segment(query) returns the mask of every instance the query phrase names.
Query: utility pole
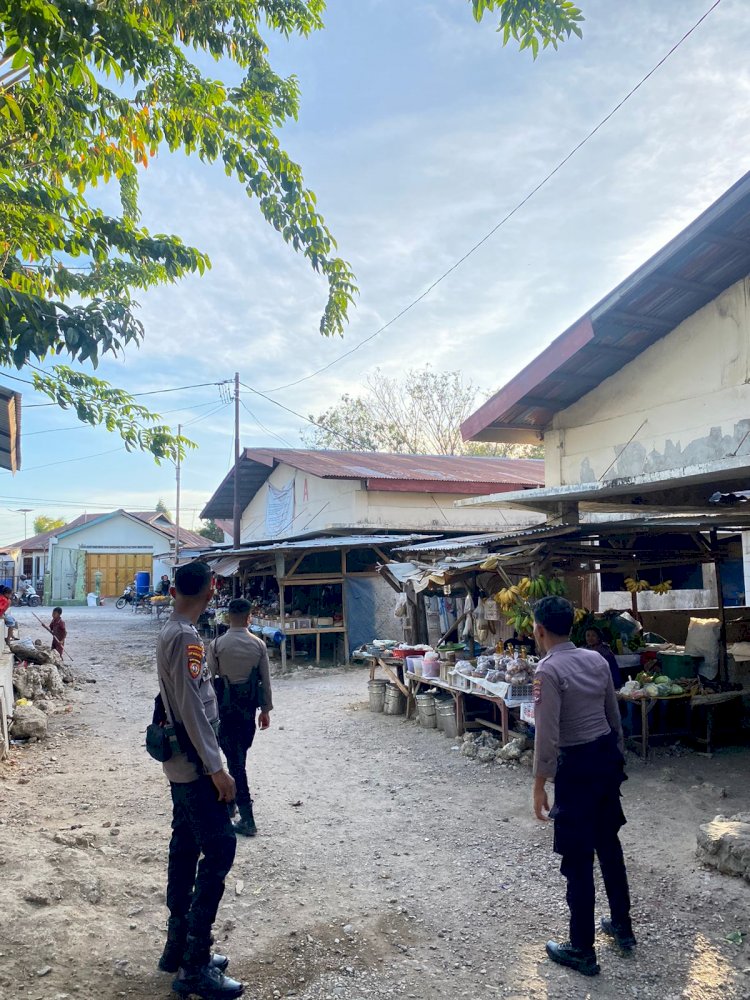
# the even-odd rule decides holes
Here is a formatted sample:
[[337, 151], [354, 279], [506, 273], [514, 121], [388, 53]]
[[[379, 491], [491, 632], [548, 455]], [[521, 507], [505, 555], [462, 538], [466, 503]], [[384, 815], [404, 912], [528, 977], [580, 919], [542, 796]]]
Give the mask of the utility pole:
[[[240, 392], [239, 373], [235, 373], [234, 380], [235, 425], [234, 436], [234, 468], [233, 491], [233, 549], [239, 549], [241, 542], [241, 516], [239, 482], [240, 456], [240, 418], [239, 414], [240, 398]], [[240, 583], [239, 574], [234, 575], [234, 597], [240, 596]]]
[[[176, 487], [175, 530], [175, 557], [174, 559], [175, 567], [179, 565], [180, 559], [180, 504], [181, 482], [181, 462], [179, 444], [178, 445], [176, 464]], [[178, 424], [177, 431], [177, 437], [181, 437], [181, 424]]]

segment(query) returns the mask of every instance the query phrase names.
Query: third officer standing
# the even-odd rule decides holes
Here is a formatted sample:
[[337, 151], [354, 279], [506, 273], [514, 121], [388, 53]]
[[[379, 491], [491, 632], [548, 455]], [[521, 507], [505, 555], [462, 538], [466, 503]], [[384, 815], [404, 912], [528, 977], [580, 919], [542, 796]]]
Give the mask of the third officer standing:
[[[608, 664], [597, 652], [576, 648], [570, 640], [574, 611], [572, 605], [561, 597], [545, 597], [534, 606], [534, 634], [538, 647], [547, 653], [540, 662], [534, 678], [535, 727], [534, 808], [538, 820], [554, 819], [554, 851], [562, 856], [561, 872], [567, 880], [567, 900], [570, 911], [570, 940], [564, 943], [548, 942], [547, 953], [552, 960], [589, 976], [600, 972], [594, 948], [595, 919], [594, 855], [598, 858], [612, 916], [601, 921], [601, 928], [626, 952], [636, 946], [630, 918], [630, 900], [627, 876], [618, 834], [625, 820], [620, 801], [620, 786], [625, 779], [622, 732], [617, 698]], [[545, 783], [554, 780], [554, 806], [550, 811]]]
[[248, 632], [251, 603], [241, 597], [230, 601], [228, 609], [230, 627], [227, 632], [213, 641], [208, 648], [208, 665], [215, 679], [220, 712], [220, 745], [226, 756], [228, 769], [236, 784], [236, 803], [240, 817], [235, 824], [236, 833], [246, 836], [253, 836], [257, 833], [246, 769], [247, 753], [252, 745], [257, 725], [262, 731], [270, 727], [270, 713], [273, 708], [268, 653], [264, 642]]

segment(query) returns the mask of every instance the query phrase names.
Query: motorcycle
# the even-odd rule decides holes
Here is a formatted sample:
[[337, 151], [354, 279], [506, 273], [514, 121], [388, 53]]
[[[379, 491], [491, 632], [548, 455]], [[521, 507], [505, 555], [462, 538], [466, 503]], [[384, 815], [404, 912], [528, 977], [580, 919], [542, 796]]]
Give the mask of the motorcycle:
[[21, 606], [36, 607], [40, 606], [41, 600], [32, 586], [28, 586], [24, 592], [18, 591], [13, 594], [12, 599], [13, 606], [17, 607]]
[[133, 586], [129, 585], [124, 588], [123, 594], [117, 599], [115, 606], [117, 609], [121, 609], [128, 605], [132, 604], [137, 600], [135, 589]]

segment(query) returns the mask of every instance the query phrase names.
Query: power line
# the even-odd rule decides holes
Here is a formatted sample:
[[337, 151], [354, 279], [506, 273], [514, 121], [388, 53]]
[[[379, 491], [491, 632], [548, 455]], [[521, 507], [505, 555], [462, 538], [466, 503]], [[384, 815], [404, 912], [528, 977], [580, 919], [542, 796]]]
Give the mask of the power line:
[[282, 436], [267, 428], [249, 408], [243, 399], [240, 399], [240, 403], [257, 425], [266, 433], [276, 438], [290, 448], [296, 447], [288, 441]]
[[296, 411], [243, 382], [241, 385], [248, 390], [289, 413], [334, 436], [345, 442], [358, 451], [365, 450], [372, 450], [363, 446], [362, 442], [355, 440], [340, 432]]
[[327, 364], [296, 380], [268, 390], [268, 392], [278, 392], [301, 384], [325, 372], [359, 350], [393, 325], [425, 299], [437, 286], [459, 268], [526, 205], [542, 188], [546, 186], [577, 152], [593, 138], [603, 127], [667, 61], [680, 46], [686, 41], [720, 4], [721, 0], [716, 0], [711, 6], [653, 67], [636, 84], [569, 152], [566, 156], [509, 211], [505, 216], [462, 256], [457, 260], [422, 292], [394, 316], [362, 341]]
[[[77, 425], [69, 427], [57, 428], [49, 428], [35, 431], [23, 432], [24, 439], [28, 437], [43, 434], [47, 434], [65, 432], [71, 432], [86, 429], [97, 429], [97, 425], [82, 423], [78, 423]], [[183, 412], [187, 410], [197, 410], [209, 406], [216, 406], [216, 400], [211, 400], [207, 402], [177, 408], [160, 413], [159, 416], [164, 416], [179, 412]]]

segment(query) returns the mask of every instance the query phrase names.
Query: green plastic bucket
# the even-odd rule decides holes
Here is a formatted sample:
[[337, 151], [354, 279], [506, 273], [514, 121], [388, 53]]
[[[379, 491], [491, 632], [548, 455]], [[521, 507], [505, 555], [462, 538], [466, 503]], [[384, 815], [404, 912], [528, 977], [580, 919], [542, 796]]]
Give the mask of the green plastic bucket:
[[704, 657], [673, 653], [660, 652], [656, 655], [659, 666], [659, 673], [674, 679], [693, 677], [697, 675], [699, 666]]

